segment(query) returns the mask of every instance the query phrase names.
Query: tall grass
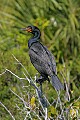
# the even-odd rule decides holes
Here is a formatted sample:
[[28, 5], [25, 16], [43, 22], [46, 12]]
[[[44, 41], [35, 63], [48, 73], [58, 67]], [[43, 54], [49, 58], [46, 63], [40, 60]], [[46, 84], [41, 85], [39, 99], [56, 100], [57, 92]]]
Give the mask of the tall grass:
[[[80, 26], [79, 22], [80, 16], [80, 5], [79, 7], [80, 2], [79, 0], [75, 1], [76, 0], [66, 0], [54, 1], [56, 0], [47, 1], [43, 0], [43, 1], [36, 0], [33, 2], [30, 0], [28, 3], [28, 0], [12, 0], [12, 2], [8, 5], [8, 9], [9, 15], [11, 15], [14, 20], [16, 21], [14, 26], [19, 27], [28, 26], [26, 25], [32, 24], [36, 25], [41, 29], [43, 34], [42, 39], [46, 44], [47, 42], [51, 45], [48, 46], [52, 49], [50, 50], [58, 51], [60, 50], [66, 61], [66, 57], [72, 58], [71, 57], [72, 56], [76, 57], [80, 51]], [[54, 45], [54, 49], [53, 47]], [[62, 47], [63, 46], [65, 47]], [[64, 52], [65, 51], [67, 52]]]

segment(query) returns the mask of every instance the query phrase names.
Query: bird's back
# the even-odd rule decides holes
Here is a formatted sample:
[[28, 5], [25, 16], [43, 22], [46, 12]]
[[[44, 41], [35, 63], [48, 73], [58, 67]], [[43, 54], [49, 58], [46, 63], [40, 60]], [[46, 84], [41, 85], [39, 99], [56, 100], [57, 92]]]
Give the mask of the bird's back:
[[31, 61], [34, 66], [38, 71], [40, 74], [45, 74], [50, 76], [53, 75], [54, 72], [56, 75], [56, 64], [54, 58], [54, 56], [50, 53], [52, 52], [48, 51], [48, 49], [39, 42], [35, 42], [37, 43], [33, 43], [29, 50], [29, 54]]

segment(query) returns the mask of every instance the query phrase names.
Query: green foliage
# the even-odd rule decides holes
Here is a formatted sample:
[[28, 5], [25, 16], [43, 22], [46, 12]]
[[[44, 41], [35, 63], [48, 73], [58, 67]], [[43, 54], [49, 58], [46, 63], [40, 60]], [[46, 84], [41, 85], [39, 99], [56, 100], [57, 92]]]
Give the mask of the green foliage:
[[[77, 109], [79, 113], [78, 115], [80, 118], [80, 104], [79, 100], [75, 102], [77, 98], [78, 98], [80, 94], [79, 89], [80, 91], [80, 0], [46, 0], [48, 1], [42, 0], [43, 1], [37, 0], [34, 1], [30, 0], [7, 0], [9, 1], [4, 0], [2, 1], [0, 0], [0, 53], [0, 73], [2, 73], [6, 68], [9, 69], [16, 74], [21, 77], [24, 77], [23, 73], [24, 71], [22, 67], [18, 64], [16, 62], [12, 55], [13, 54], [25, 67], [28, 71], [31, 76], [33, 77], [35, 76], [37, 72], [30, 62], [28, 51], [27, 42], [30, 37], [31, 36], [26, 33], [21, 33], [23, 32], [19, 29], [22, 28], [26, 26], [31, 24], [35, 25], [39, 27], [41, 31], [41, 42], [48, 47], [48, 48], [54, 55], [56, 59], [58, 75], [62, 82], [64, 83], [64, 78], [65, 78], [70, 88], [70, 98], [71, 98], [70, 102], [64, 101], [63, 97], [65, 93], [61, 93], [61, 98], [63, 102], [64, 106], [65, 109], [70, 107], [71, 103], [72, 104], [72, 108], [71, 106], [69, 113], [70, 113], [69, 119], [73, 119], [71, 120], [77, 119], [76, 116], [76, 111]], [[28, 85], [27, 81], [22, 82], [17, 79], [13, 76], [7, 72], [7, 73], [2, 76], [0, 76], [0, 101], [2, 101], [11, 111], [14, 115], [17, 120], [21, 118], [22, 120], [26, 114], [27, 113], [20, 114], [21, 111], [17, 111], [17, 108], [15, 108], [16, 104], [15, 104], [14, 100], [17, 99], [16, 101], [20, 102], [9, 90], [9, 88], [13, 89], [16, 93], [20, 94], [18, 87], [19, 86], [21, 90], [25, 97], [26, 101], [28, 101], [28, 95], [26, 95], [23, 91], [22, 86]], [[44, 82], [43, 87], [44, 92], [50, 102], [51, 103], [52, 103], [54, 99], [58, 99], [56, 93], [48, 82]], [[56, 117], [59, 113], [60, 109], [55, 109], [55, 105], [48, 109], [49, 116], [53, 117], [52, 116]], [[2, 112], [0, 112], [0, 119], [7, 120], [11, 119], [7, 112], [1, 107], [0, 108]], [[24, 89], [29, 92], [30, 98], [32, 100], [34, 95], [35, 97], [35, 93], [33, 89], [34, 88], [28, 87], [30, 88]], [[33, 109], [37, 106], [39, 106], [38, 100], [36, 104], [36, 101]], [[25, 108], [19, 102], [18, 104], [20, 108]], [[35, 116], [32, 111], [32, 116]], [[36, 119], [36, 117], [33, 118]], [[30, 99], [29, 101], [30, 104]], [[74, 105], [73, 103], [74, 100]]]
[[48, 117], [53, 116], [54, 116], [55, 119], [57, 115], [58, 114], [56, 110], [57, 109], [53, 107], [55, 106], [49, 106], [48, 111]]

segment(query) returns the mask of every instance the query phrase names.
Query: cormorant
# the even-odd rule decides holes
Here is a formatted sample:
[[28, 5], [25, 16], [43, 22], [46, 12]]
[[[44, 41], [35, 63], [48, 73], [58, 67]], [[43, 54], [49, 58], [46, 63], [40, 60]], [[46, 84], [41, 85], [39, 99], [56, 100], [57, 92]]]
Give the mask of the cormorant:
[[40, 38], [41, 34], [39, 29], [35, 26], [31, 26], [33, 25], [26, 27], [27, 28], [22, 28], [22, 30], [27, 31], [33, 34], [33, 37], [29, 39], [28, 44], [29, 50], [29, 54], [31, 62], [36, 69], [40, 74], [41, 75], [39, 79], [37, 79], [37, 83], [38, 81], [41, 85], [43, 81], [48, 80], [49, 80], [49, 76], [51, 79], [52, 84], [57, 91], [60, 91], [58, 90], [63, 89], [63, 86], [56, 74], [56, 64], [54, 58], [54, 57], [51, 52], [46, 48], [48, 47], [43, 46], [40, 42]]

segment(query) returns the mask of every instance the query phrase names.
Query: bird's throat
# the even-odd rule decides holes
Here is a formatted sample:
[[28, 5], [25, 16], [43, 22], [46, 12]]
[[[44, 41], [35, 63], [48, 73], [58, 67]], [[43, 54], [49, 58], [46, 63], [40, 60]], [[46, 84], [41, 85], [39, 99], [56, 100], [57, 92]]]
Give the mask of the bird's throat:
[[39, 41], [40, 37], [40, 32], [39, 31], [35, 31], [33, 34], [33, 36], [30, 40], [29, 38], [28, 45], [29, 49], [30, 48], [32, 44]]

